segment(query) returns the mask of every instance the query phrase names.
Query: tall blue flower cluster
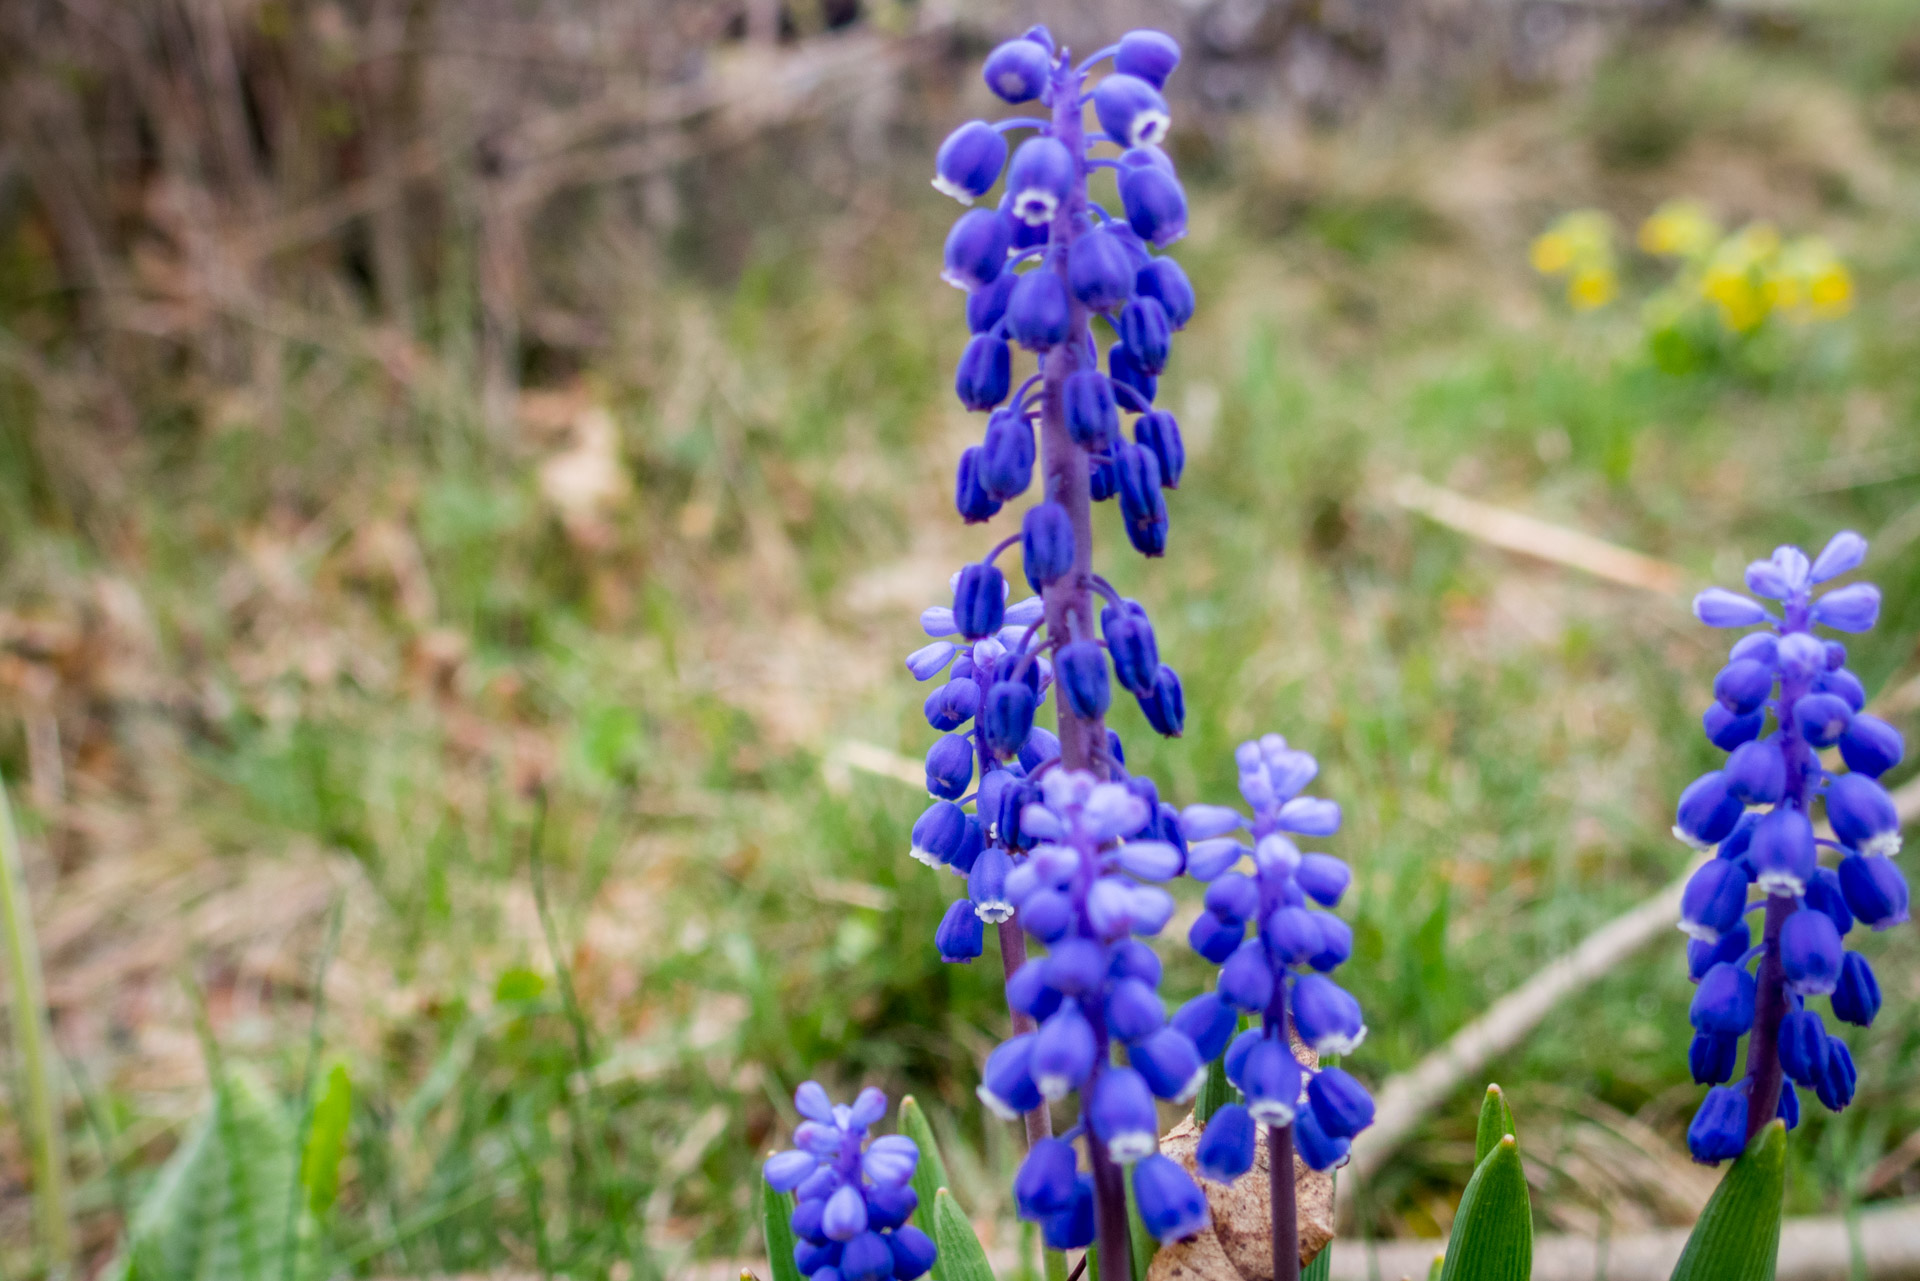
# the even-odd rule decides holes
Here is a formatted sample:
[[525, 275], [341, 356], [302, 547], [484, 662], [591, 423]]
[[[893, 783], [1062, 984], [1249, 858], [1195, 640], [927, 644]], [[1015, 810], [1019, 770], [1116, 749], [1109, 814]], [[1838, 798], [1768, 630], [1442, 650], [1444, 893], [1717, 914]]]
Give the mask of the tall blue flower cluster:
[[[1040, 102], [1052, 116], [968, 122], [939, 149], [934, 187], [970, 206], [1001, 186], [998, 203], [969, 209], [946, 240], [943, 278], [966, 290], [970, 340], [959, 362], [955, 387], [967, 408], [990, 412], [983, 441], [963, 452], [956, 477], [956, 507], [967, 522], [989, 520], [1051, 467], [1046, 496], [1023, 515], [1020, 532], [954, 575], [952, 605], [926, 609], [921, 626], [934, 641], [907, 656], [907, 667], [923, 683], [947, 673], [925, 698], [924, 715], [941, 737], [927, 751], [926, 778], [933, 803], [915, 824], [910, 853], [967, 878], [967, 894], [951, 903], [935, 934], [943, 960], [967, 963], [985, 952], [985, 928], [1012, 915], [999, 886], [1024, 854], [1016, 816], [1036, 798], [1029, 774], [1062, 751], [1059, 737], [1034, 721], [1057, 684], [1071, 716], [1097, 722], [1110, 708], [1116, 681], [1159, 733], [1177, 737], [1185, 723], [1184, 695], [1177, 672], [1160, 662], [1153, 628], [1145, 610], [1090, 573], [1089, 531], [1074, 506], [1117, 497], [1130, 541], [1150, 557], [1164, 552], [1168, 517], [1162, 490], [1177, 487], [1185, 459], [1178, 421], [1153, 405], [1173, 334], [1193, 316], [1193, 291], [1177, 262], [1154, 253], [1186, 234], [1185, 196], [1160, 147], [1171, 119], [1160, 90], [1179, 59], [1178, 45], [1160, 32], [1136, 31], [1076, 66], [1042, 26], [992, 51], [982, 73], [991, 91], [1008, 103]], [[1010, 605], [1011, 583], [995, 561], [1016, 544], [1032, 596]], [[1048, 604], [1090, 587], [1108, 598], [1095, 635], [1090, 611]], [[1112, 170], [1122, 213], [1112, 213], [1089, 196], [1089, 179], [1100, 170]], [[1014, 344], [1036, 353], [1039, 369], [1015, 391], [1011, 386]], [[1100, 766], [1123, 763], [1118, 737], [1103, 731], [1095, 744]], [[1104, 374], [1089, 325], [1096, 316], [1112, 331]], [[1087, 72], [1109, 58], [1114, 70], [1087, 93]], [[1082, 120], [1089, 104], [1101, 128], [1089, 133]], [[1011, 149], [1009, 133], [1033, 133]], [[1153, 820], [1173, 828], [1172, 811]]]
[[[1909, 918], [1909, 889], [1894, 859], [1902, 839], [1894, 804], [1877, 779], [1902, 760], [1905, 745], [1898, 730], [1862, 710], [1866, 698], [1841, 642], [1816, 635], [1816, 626], [1850, 634], [1868, 631], [1877, 621], [1881, 593], [1867, 582], [1813, 591], [1861, 565], [1868, 546], [1855, 532], [1841, 532], [1811, 561], [1799, 548], [1782, 547], [1746, 569], [1746, 586], [1773, 606], [1718, 587], [1699, 593], [1693, 611], [1709, 627], [1756, 628], [1736, 642], [1714, 683], [1715, 700], [1702, 717], [1706, 735], [1729, 759], [1684, 789], [1673, 832], [1691, 847], [1716, 854], [1694, 874], [1684, 892], [1680, 928], [1689, 935], [1688, 970], [1698, 986], [1689, 1015], [1696, 1032], [1689, 1054], [1695, 1080], [1712, 1086], [1688, 1129], [1693, 1158], [1710, 1164], [1738, 1155], [1756, 1130], [1777, 1114], [1792, 1128], [1800, 1118], [1797, 1086], [1811, 1089], [1824, 1106], [1838, 1112], [1854, 1097], [1856, 1073], [1846, 1043], [1829, 1033], [1810, 999], [1824, 997], [1834, 1019], [1864, 1027], [1872, 1023], [1882, 998], [1868, 959], [1843, 945], [1856, 924], [1880, 931]], [[1750, 1034], [1745, 1073], [1732, 1085], [1740, 1040]], [[1762, 940], [1754, 944], [1746, 916], [1763, 910]], [[1816, 800], [1834, 836], [1816, 834]]]
[[[1135, 1200], [1148, 1231], [1162, 1241], [1188, 1236], [1209, 1224], [1206, 1199], [1182, 1167], [1158, 1152], [1157, 1098], [1183, 1102], [1193, 1097], [1204, 1080], [1206, 1059], [1190, 1034], [1169, 1022], [1158, 990], [1162, 963], [1141, 939], [1157, 934], [1173, 914], [1174, 900], [1159, 884], [1182, 873], [1185, 852], [1155, 829], [1160, 803], [1150, 779], [1103, 780], [1055, 765], [1039, 768], [1039, 798], [1022, 806], [1017, 820], [1023, 837], [1034, 842], [1028, 856], [1005, 878], [1004, 891], [1027, 935], [1047, 948], [1046, 955], [1028, 961], [1007, 981], [1008, 1004], [1039, 1023], [1036, 1031], [1015, 1035], [996, 1048], [987, 1063], [978, 1095], [993, 1112], [1011, 1120], [1043, 1104], [1077, 1096], [1077, 1124], [1065, 1135], [1033, 1144], [1014, 1184], [1019, 1215], [1040, 1224], [1051, 1249], [1083, 1248], [1095, 1238], [1097, 1180], [1117, 1178], [1117, 1167], [1131, 1167]], [[1081, 1172], [1071, 1140], [1084, 1133], [1091, 1148], [1091, 1170]], [[1113, 1049], [1125, 1046], [1126, 1064], [1113, 1062]]]
[[868, 1130], [887, 1114], [887, 1096], [875, 1087], [863, 1090], [852, 1105], [834, 1105], [819, 1082], [807, 1081], [797, 1088], [793, 1101], [804, 1120], [794, 1132], [795, 1148], [774, 1154], [764, 1163], [763, 1178], [775, 1191], [796, 1193], [796, 1206], [790, 1221], [795, 1236], [794, 1261], [800, 1273], [817, 1281], [912, 1281], [927, 1273], [936, 1259], [936, 1246], [924, 1232], [906, 1222], [919, 1202], [910, 1182], [920, 1156], [913, 1140], [900, 1134], [868, 1139]]
[[[1202, 1173], [1229, 1183], [1252, 1167], [1258, 1124], [1291, 1128], [1293, 1145], [1307, 1165], [1322, 1171], [1345, 1160], [1353, 1137], [1373, 1121], [1374, 1107], [1366, 1088], [1340, 1068], [1302, 1065], [1292, 1048], [1289, 1031], [1317, 1055], [1350, 1054], [1367, 1033], [1357, 1000], [1327, 976], [1352, 954], [1352, 930], [1330, 911], [1351, 883], [1348, 866], [1334, 855], [1300, 851], [1293, 837], [1328, 837], [1339, 829], [1342, 814], [1336, 801], [1300, 795], [1319, 773], [1316, 758], [1270, 733], [1235, 750], [1239, 789], [1253, 817], [1229, 806], [1194, 805], [1182, 812], [1181, 825], [1189, 840], [1188, 873], [1209, 883], [1204, 909], [1188, 932], [1191, 947], [1220, 968], [1216, 989], [1189, 1002], [1176, 1017], [1211, 1056], [1224, 1047], [1226, 1075], [1247, 1099], [1216, 1110], [1195, 1154]], [[1232, 1036], [1242, 1014], [1260, 1017], [1261, 1025]]]
[[[1035, 422], [1047, 405], [1085, 456], [1094, 500], [1118, 499], [1129, 541], [1148, 557], [1164, 554], [1168, 524], [1163, 489], [1177, 488], [1185, 460], [1178, 422], [1154, 404], [1174, 334], [1193, 316], [1194, 292], [1176, 261], [1155, 254], [1186, 235], [1187, 201], [1170, 159], [1160, 147], [1171, 121], [1161, 89], [1180, 58], [1177, 44], [1159, 32], [1137, 31], [1076, 66], [1042, 26], [992, 51], [983, 70], [989, 88], [1007, 103], [1040, 102], [1053, 115], [967, 122], [942, 143], [934, 186], [970, 206], [1001, 185], [998, 203], [971, 209], [955, 223], [945, 243], [943, 279], [967, 291], [968, 342], [956, 368], [955, 391], [967, 409], [990, 414], [982, 441], [962, 454], [956, 478], [956, 506], [968, 523], [987, 520], [1030, 487], [1042, 451], [1036, 449]], [[1075, 528], [1058, 504], [1027, 513], [1028, 576], [1036, 588], [1073, 566]], [[1122, 212], [1113, 213], [1089, 196], [1088, 179], [1100, 170], [1111, 171]], [[1039, 354], [1040, 372], [1015, 389], [1012, 380], [1014, 346]], [[1104, 374], [1088, 318], [1097, 316], [1111, 335]], [[1114, 69], [1087, 93], [1088, 70], [1110, 57]], [[1090, 132], [1083, 126], [1083, 107], [1090, 104], [1100, 128]], [[1032, 131], [1009, 158], [1008, 133]], [[1132, 416], [1132, 440], [1122, 428], [1122, 415]]]

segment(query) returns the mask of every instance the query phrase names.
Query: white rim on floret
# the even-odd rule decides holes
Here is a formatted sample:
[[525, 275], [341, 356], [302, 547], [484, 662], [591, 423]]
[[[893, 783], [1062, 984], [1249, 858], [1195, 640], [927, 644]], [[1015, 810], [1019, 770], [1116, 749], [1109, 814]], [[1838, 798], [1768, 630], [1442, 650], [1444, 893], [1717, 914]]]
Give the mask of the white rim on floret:
[[964, 188], [941, 175], [936, 175], [931, 181], [931, 185], [938, 191], [956, 200], [964, 205], [971, 206], [976, 198]]

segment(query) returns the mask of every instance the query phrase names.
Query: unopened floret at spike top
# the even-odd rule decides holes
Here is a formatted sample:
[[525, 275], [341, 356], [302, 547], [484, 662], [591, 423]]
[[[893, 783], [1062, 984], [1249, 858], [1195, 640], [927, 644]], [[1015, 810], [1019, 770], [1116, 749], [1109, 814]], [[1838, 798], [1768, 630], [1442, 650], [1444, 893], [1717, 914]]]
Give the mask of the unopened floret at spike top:
[[[1697, 850], [1713, 852], [1685, 887], [1680, 926], [1690, 937], [1687, 960], [1693, 981], [1691, 1068], [1696, 1081], [1711, 1086], [1688, 1131], [1694, 1159], [1711, 1164], [1739, 1155], [1755, 1132], [1775, 1115], [1796, 1126], [1802, 1086], [1833, 1112], [1845, 1108], [1855, 1093], [1856, 1070], [1846, 1043], [1829, 1033], [1813, 1002], [1823, 997], [1838, 1022], [1869, 1026], [1882, 1001], [1869, 961], [1843, 942], [1857, 926], [1879, 931], [1909, 919], [1909, 887], [1892, 857], [1900, 848], [1900, 826], [1893, 802], [1877, 779], [1905, 755], [1901, 733], [1864, 710], [1865, 694], [1841, 643], [1815, 632], [1864, 633], [1877, 621], [1881, 593], [1868, 582], [1814, 590], [1860, 566], [1868, 546], [1858, 534], [1842, 531], [1814, 558], [1791, 546], [1747, 567], [1747, 589], [1774, 605], [1716, 587], [1699, 594], [1693, 612], [1707, 626], [1751, 630], [1733, 645], [1702, 720], [1708, 739], [1729, 755], [1725, 765], [1694, 780], [1680, 796], [1673, 834]], [[1816, 801], [1833, 833], [1832, 840], [1815, 835]], [[1733, 1081], [1742, 1037], [1749, 1039], [1745, 1073]], [[1746, 919], [1754, 912], [1764, 912], [1759, 943]]]

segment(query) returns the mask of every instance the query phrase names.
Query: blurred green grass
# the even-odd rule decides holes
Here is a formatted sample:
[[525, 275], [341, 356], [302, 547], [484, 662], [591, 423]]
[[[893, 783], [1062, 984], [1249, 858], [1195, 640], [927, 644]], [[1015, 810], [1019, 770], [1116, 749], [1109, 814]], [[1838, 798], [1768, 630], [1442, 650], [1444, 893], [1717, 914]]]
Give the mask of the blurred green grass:
[[[916, 1093], [952, 1140], [956, 1182], [976, 1214], [1003, 1214], [1012, 1137], [971, 1105], [972, 1074], [1004, 1018], [992, 964], [939, 966], [929, 936], [953, 885], [904, 857], [915, 790], [861, 773], [830, 786], [822, 762], [846, 738], [916, 754], [929, 738], [899, 659], [953, 564], [1012, 526], [963, 531], [947, 506], [952, 461], [973, 431], [947, 393], [960, 303], [932, 278], [943, 209], [913, 179], [858, 241], [778, 228], [731, 286], [662, 277], [578, 395], [611, 411], [629, 496], [584, 538], [537, 478], [555, 440], [488, 441], [458, 341], [438, 345], [436, 371], [398, 389], [367, 363], [315, 348], [290, 351], [283, 385], [206, 414], [154, 405], [112, 541], [70, 511], [31, 443], [32, 398], [15, 385], [0, 400], [0, 597], [19, 613], [56, 612], [83, 581], [124, 577], [153, 621], [153, 705], [106, 705], [84, 801], [134, 842], [101, 859], [171, 858], [237, 880], [262, 863], [317, 869], [349, 906], [322, 1039], [353, 1070], [355, 1115], [330, 1244], [359, 1273], [540, 1267], [582, 1276], [747, 1250], [755, 1155], [786, 1133], [791, 1086], [807, 1075]], [[1101, 513], [1108, 573], [1151, 608], [1190, 701], [1187, 737], [1155, 741], [1131, 708], [1115, 716], [1132, 760], [1179, 803], [1230, 795], [1232, 743], [1273, 728], [1317, 754], [1349, 821], [1330, 847], [1355, 864], [1353, 985], [1373, 1031], [1349, 1067], [1377, 1084], [1685, 864], [1665, 830], [1672, 797], [1714, 756], [1696, 729], [1720, 643], [1669, 602], [1496, 553], [1393, 507], [1386, 487], [1408, 471], [1680, 563], [1701, 582], [1732, 579], [1747, 558], [1848, 525], [1881, 537], [1869, 567], [1889, 607], [1854, 663], [1877, 698], [1920, 671], [1920, 251], [1914, 21], [1895, 8], [1770, 42], [1682, 32], [1616, 56], [1584, 90], [1463, 104], [1434, 124], [1391, 114], [1348, 131], [1217, 139], [1183, 258], [1203, 302], [1164, 384], [1192, 450], [1165, 561], [1141, 564]], [[1561, 209], [1596, 203], [1629, 219], [1684, 193], [1831, 236], [1861, 283], [1855, 315], [1828, 330], [1785, 334], [1756, 361], [1670, 378], [1650, 366], [1630, 304], [1574, 318], [1525, 269], [1525, 238]], [[1678, 934], [1584, 992], [1490, 1072], [1526, 1117], [1542, 1222], [1572, 1229], [1685, 1221], [1686, 985]], [[1920, 942], [1906, 929], [1866, 941], [1889, 997], [1873, 1034], [1853, 1037], [1862, 1095], [1841, 1118], [1811, 1112], [1793, 1146], [1792, 1211], [1850, 1205], [1875, 1162], [1920, 1123]], [[80, 1044], [102, 1121], [77, 1139], [96, 1249], [111, 1241], [116, 1187], [135, 1198], [202, 1088], [192, 1071], [142, 1081], [151, 1028]], [[1471, 1155], [1471, 1083], [1361, 1195], [1365, 1232], [1442, 1232]], [[305, 1066], [307, 983], [280, 972], [222, 1038], [292, 1092]], [[583, 1025], [575, 1026], [529, 891], [536, 818], [556, 931]], [[214, 993], [244, 987], [245, 959], [179, 938], [183, 966]], [[1205, 969], [1169, 939], [1169, 994], [1198, 991]], [[135, 932], [175, 931], [185, 904], [162, 895]], [[187, 1025], [168, 978], [148, 1017]], [[20, 777], [25, 748], [0, 738], [0, 766]], [[306, 966], [320, 949], [311, 927], [289, 948]], [[9, 1232], [8, 1273], [25, 1269], [25, 1239]], [[1911, 1170], [1873, 1194], [1920, 1191]], [[1896, 718], [1920, 732], [1911, 691]]]

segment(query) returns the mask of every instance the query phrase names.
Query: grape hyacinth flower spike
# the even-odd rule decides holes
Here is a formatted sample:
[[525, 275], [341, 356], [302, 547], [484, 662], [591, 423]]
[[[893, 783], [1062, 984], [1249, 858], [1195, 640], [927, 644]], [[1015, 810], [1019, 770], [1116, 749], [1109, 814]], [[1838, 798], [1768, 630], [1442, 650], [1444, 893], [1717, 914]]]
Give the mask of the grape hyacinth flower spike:
[[[1045, 113], [965, 123], [939, 148], [933, 185], [971, 207], [950, 230], [941, 276], [966, 292], [968, 333], [953, 379], [962, 406], [987, 415], [980, 441], [959, 456], [953, 494], [962, 521], [986, 523], [1039, 486], [1016, 531], [954, 576], [951, 600], [922, 615], [929, 643], [906, 659], [915, 679], [933, 683], [924, 712], [938, 734], [925, 763], [932, 804], [913, 827], [912, 856], [967, 877], [967, 894], [948, 908], [935, 936], [942, 959], [965, 963], [985, 953], [985, 925], [996, 926], [1013, 1035], [986, 1062], [980, 1096], [998, 1113], [1024, 1116], [1030, 1154], [1015, 1185], [1016, 1205], [1056, 1251], [1099, 1241], [1101, 1281], [1127, 1281], [1130, 1267], [1123, 1166], [1147, 1231], [1166, 1241], [1204, 1228], [1207, 1202], [1189, 1175], [1157, 1150], [1155, 1098], [1186, 1099], [1197, 1089], [1205, 1059], [1187, 1032], [1166, 1022], [1156, 956], [1145, 944], [1170, 918], [1174, 901], [1156, 883], [1183, 873], [1186, 853], [1177, 815], [1147, 780], [1128, 775], [1120, 738], [1104, 724], [1118, 684], [1159, 734], [1177, 737], [1185, 724], [1180, 677], [1161, 660], [1148, 614], [1094, 572], [1091, 504], [1115, 499], [1129, 544], [1152, 558], [1168, 549], [1167, 491], [1178, 487], [1186, 461], [1178, 421], [1154, 404], [1176, 335], [1194, 315], [1193, 288], [1166, 250], [1187, 232], [1186, 195], [1161, 144], [1173, 120], [1163, 91], [1180, 58], [1179, 44], [1160, 32], [1136, 31], [1079, 62], [1039, 26], [990, 52], [982, 76], [997, 98]], [[1017, 601], [999, 559], [1016, 547], [1031, 596]], [[1078, 1100], [1071, 1133], [1055, 1139], [1048, 1105]], [[1070, 1139], [1086, 1136], [1089, 1162], [1082, 1171]], [[1015, 366], [1032, 352], [1037, 369], [1021, 380]], [[1058, 730], [1037, 723], [1050, 703]], [[1048, 951], [1028, 962], [1029, 936]]]
[[[1729, 755], [1725, 765], [1690, 783], [1679, 799], [1673, 833], [1695, 849], [1714, 852], [1685, 887], [1680, 928], [1689, 935], [1688, 966], [1697, 988], [1689, 1016], [1696, 1033], [1688, 1055], [1695, 1080], [1711, 1086], [1687, 1134], [1693, 1158], [1709, 1165], [1740, 1154], [1755, 1133], [1777, 1115], [1792, 1128], [1799, 1116], [1796, 1086], [1808, 1087], [1830, 1111], [1845, 1108], [1855, 1091], [1855, 1070], [1846, 1044], [1830, 1034], [1812, 1002], [1824, 997], [1835, 1020], [1867, 1027], [1881, 1005], [1878, 985], [1866, 956], [1844, 945], [1857, 926], [1879, 931], [1909, 919], [1909, 888], [1893, 857], [1900, 849], [1899, 815], [1878, 777], [1901, 761], [1905, 746], [1898, 730], [1864, 711], [1864, 687], [1846, 667], [1846, 646], [1815, 631], [1864, 632], [1877, 621], [1880, 592], [1861, 582], [1815, 591], [1861, 565], [1868, 545], [1857, 533], [1841, 532], [1814, 558], [1788, 546], [1747, 567], [1746, 586], [1759, 599], [1715, 587], [1698, 594], [1693, 611], [1707, 626], [1750, 630], [1733, 645], [1702, 721], [1707, 737]], [[1815, 836], [1816, 804], [1834, 833], [1833, 841]], [[1746, 917], [1763, 911], [1760, 941], [1754, 945]], [[1748, 1039], [1745, 1071], [1733, 1082], [1741, 1038]], [[1822, 849], [1838, 860], [1831, 868], [1820, 863]]]
[[887, 1113], [887, 1097], [875, 1087], [864, 1090], [851, 1105], [834, 1105], [820, 1084], [808, 1080], [795, 1091], [794, 1104], [804, 1119], [794, 1132], [795, 1148], [771, 1155], [763, 1165], [763, 1178], [775, 1192], [795, 1192], [797, 1204], [790, 1221], [795, 1238], [794, 1263], [800, 1273], [817, 1281], [914, 1281], [928, 1272], [937, 1258], [935, 1244], [922, 1230], [906, 1223], [919, 1202], [910, 1181], [920, 1157], [913, 1139], [898, 1134], [868, 1139], [868, 1130]]
[[[1241, 796], [1253, 812], [1251, 819], [1232, 806], [1194, 805], [1182, 812], [1190, 875], [1209, 882], [1204, 909], [1188, 933], [1193, 949], [1221, 967], [1215, 989], [1182, 1007], [1173, 1022], [1206, 1037], [1210, 1055], [1226, 1043], [1241, 1014], [1260, 1016], [1261, 1025], [1241, 1033], [1226, 1046], [1225, 1072], [1247, 1101], [1224, 1106], [1211, 1117], [1196, 1156], [1203, 1174], [1230, 1183], [1253, 1166], [1257, 1125], [1267, 1125], [1276, 1216], [1297, 1231], [1293, 1215], [1292, 1152], [1317, 1171], [1345, 1162], [1353, 1138], [1373, 1121], [1373, 1100], [1359, 1081], [1339, 1068], [1300, 1063], [1291, 1045], [1293, 1035], [1317, 1056], [1350, 1054], [1367, 1034], [1358, 1002], [1327, 976], [1352, 954], [1352, 929], [1329, 910], [1338, 903], [1352, 878], [1345, 862], [1325, 853], [1299, 851], [1294, 838], [1332, 836], [1342, 819], [1337, 802], [1300, 795], [1319, 773], [1316, 758], [1272, 734], [1240, 744], [1235, 754]], [[1297, 1274], [1297, 1235], [1285, 1242], [1277, 1235], [1273, 1245], [1276, 1276]], [[1252, 875], [1237, 869], [1250, 858]]]

